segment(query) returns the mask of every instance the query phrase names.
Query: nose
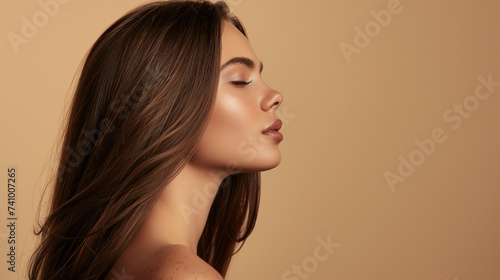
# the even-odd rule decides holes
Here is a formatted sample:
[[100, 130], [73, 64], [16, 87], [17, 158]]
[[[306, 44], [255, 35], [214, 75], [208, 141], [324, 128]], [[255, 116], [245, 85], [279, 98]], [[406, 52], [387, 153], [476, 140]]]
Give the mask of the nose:
[[264, 98], [261, 103], [261, 109], [264, 111], [276, 110], [279, 107], [283, 100], [283, 96], [281, 92], [271, 89], [269, 89], [269, 91]]

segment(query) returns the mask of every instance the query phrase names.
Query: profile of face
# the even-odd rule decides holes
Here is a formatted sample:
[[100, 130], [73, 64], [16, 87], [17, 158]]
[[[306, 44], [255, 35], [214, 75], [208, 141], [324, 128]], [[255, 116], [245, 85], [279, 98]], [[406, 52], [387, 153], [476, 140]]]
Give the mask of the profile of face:
[[278, 146], [284, 137], [278, 131], [281, 127], [281, 121], [276, 117], [276, 112], [283, 99], [283, 95], [266, 85], [261, 77], [262, 64], [253, 50], [248, 40], [233, 24], [224, 20], [221, 27], [222, 31], [221, 69], [218, 87], [213, 111], [207, 127], [193, 156], [190, 163], [199, 167], [225, 169], [235, 169], [239, 172], [255, 172], [267, 170], [275, 167], [281, 162], [281, 155]]

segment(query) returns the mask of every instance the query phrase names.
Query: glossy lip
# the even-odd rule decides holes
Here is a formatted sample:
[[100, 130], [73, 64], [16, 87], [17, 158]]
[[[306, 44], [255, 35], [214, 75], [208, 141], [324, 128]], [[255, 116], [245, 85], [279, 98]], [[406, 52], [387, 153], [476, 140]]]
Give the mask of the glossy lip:
[[262, 131], [262, 135], [263, 134], [272, 138], [276, 141], [281, 142], [283, 139], [283, 135], [278, 131], [281, 129], [282, 125], [282, 121], [280, 119], [276, 119], [271, 125], [270, 124], [267, 128]]

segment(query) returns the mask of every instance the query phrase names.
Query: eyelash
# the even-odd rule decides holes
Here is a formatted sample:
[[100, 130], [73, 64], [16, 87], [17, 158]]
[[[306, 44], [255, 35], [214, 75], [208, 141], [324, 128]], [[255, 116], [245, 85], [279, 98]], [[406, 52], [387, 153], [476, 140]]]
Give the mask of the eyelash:
[[247, 82], [245, 81], [232, 81], [231, 83], [236, 86], [239, 87], [244, 87], [244, 86], [252, 84], [252, 80], [251, 80]]

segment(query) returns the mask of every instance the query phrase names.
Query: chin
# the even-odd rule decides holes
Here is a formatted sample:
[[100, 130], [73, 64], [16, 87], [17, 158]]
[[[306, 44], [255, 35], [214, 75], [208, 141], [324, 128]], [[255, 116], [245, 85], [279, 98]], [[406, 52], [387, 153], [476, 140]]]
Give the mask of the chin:
[[277, 153], [271, 154], [269, 154], [265, 156], [259, 156], [251, 161], [246, 163], [245, 166], [242, 166], [243, 172], [259, 172], [268, 170], [272, 169], [276, 167], [280, 164], [281, 160], [281, 156], [278, 150]]

